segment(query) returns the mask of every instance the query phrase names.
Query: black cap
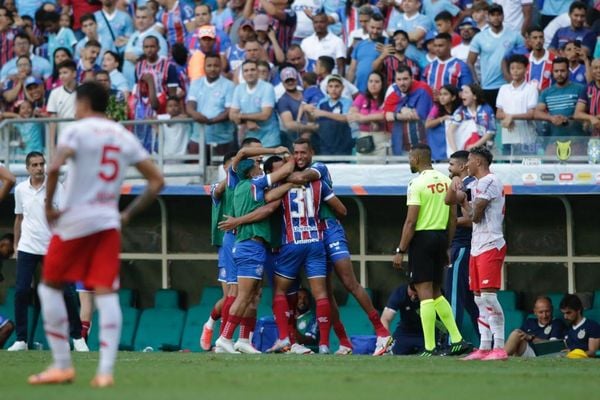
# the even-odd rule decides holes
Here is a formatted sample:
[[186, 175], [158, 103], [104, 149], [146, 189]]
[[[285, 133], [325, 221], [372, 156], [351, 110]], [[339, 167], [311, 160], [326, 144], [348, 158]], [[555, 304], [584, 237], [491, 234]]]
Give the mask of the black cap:
[[499, 13], [498, 12], [503, 14], [503, 7], [499, 4], [494, 3], [489, 7], [488, 12], [490, 14], [495, 13]]

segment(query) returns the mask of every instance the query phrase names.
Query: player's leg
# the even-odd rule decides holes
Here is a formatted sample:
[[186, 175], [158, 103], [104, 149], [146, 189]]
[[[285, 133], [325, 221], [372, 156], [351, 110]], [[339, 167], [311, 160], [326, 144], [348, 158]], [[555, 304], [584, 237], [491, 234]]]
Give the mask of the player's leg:
[[342, 355], [351, 355], [353, 347], [342, 322], [339, 313], [339, 308], [334, 295], [333, 286], [333, 275], [328, 267], [328, 272], [326, 280], [328, 295], [331, 307], [331, 320], [334, 331], [340, 342], [340, 346], [335, 354]]
[[328, 294], [327, 283], [327, 267], [325, 247], [323, 242], [318, 242], [307, 245], [308, 252], [305, 267], [306, 273], [311, 289], [311, 291], [316, 303], [316, 314], [319, 331], [319, 354], [329, 354], [329, 339], [331, 327], [331, 305]]
[[522, 339], [522, 331], [518, 329], [512, 331], [505, 343], [505, 349], [506, 353], [510, 356], [520, 356], [524, 354], [527, 348], [527, 341]]
[[52, 353], [53, 363], [48, 369], [39, 374], [30, 376], [28, 380], [30, 384], [46, 384], [70, 382], [75, 378], [75, 372], [72, 366], [69, 341], [69, 328], [67, 311], [63, 295], [63, 288], [65, 283], [82, 279], [88, 267], [94, 244], [86, 238], [82, 238], [66, 241], [61, 240], [58, 236], [52, 236], [42, 271], [42, 281], [38, 286], [38, 293], [40, 300], [45, 333]]
[[506, 245], [499, 250], [495, 248], [482, 254], [485, 260], [479, 273], [482, 280], [480, 284], [481, 294], [481, 299], [488, 311], [490, 328], [493, 338], [493, 347], [491, 352], [482, 360], [506, 360], [508, 357], [504, 348], [504, 341], [505, 337], [504, 328], [505, 323], [503, 309], [497, 298], [497, 292], [501, 286], [501, 271], [506, 252]]
[[13, 322], [7, 319], [7, 318], [0, 314], [0, 350], [4, 345], [8, 339], [11, 335], [15, 328], [15, 326]]
[[460, 282], [460, 269], [462, 261], [465, 257], [465, 253], [466, 249], [464, 247], [452, 246], [450, 250], [450, 263], [448, 267], [445, 271], [444, 286], [443, 292], [445, 296], [450, 303], [458, 327], [462, 325], [464, 310], [461, 299], [459, 286]]
[[222, 254], [223, 252], [223, 246], [220, 246], [218, 252], [219, 257], [218, 262], [218, 280], [220, 283], [222, 288], [223, 294], [222, 298], [215, 303], [208, 319], [203, 326], [200, 339], [200, 347], [206, 351], [210, 350], [211, 346], [214, 324], [221, 316], [222, 308], [227, 295], [227, 272]]
[[[90, 311], [86, 322], [88, 323], [85, 327], [82, 321], [78, 304], [78, 295], [75, 288], [75, 285], [69, 283], [64, 290], [64, 297], [68, 315], [70, 328], [70, 335], [73, 340], [73, 347], [75, 351], [82, 352], [89, 352], [89, 349], [86, 343], [86, 338], [84, 338], [84, 333], [87, 337], [87, 334], [91, 325], [91, 315], [92, 311]], [[89, 300], [93, 303], [93, 297]], [[85, 308], [83, 304], [81, 308]], [[87, 330], [83, 329], [87, 326]]]
[[90, 267], [83, 282], [85, 287], [93, 288], [95, 293], [94, 300], [99, 316], [99, 339], [100, 343], [99, 362], [96, 374], [90, 384], [94, 387], [105, 387], [114, 385], [113, 374], [120, 340], [122, 324], [122, 314], [117, 291], [119, 286], [119, 274], [120, 266], [119, 253], [121, 246], [120, 232], [115, 229], [100, 232], [92, 236], [97, 242], [92, 258]]
[[[239, 341], [234, 345], [232, 339], [236, 329], [242, 322], [246, 311], [254, 300], [257, 289], [261, 281], [260, 279], [238, 276], [238, 294], [230, 309], [229, 318], [221, 336], [217, 340], [216, 345], [225, 352], [234, 354], [239, 352], [252, 353], [257, 353], [258, 351], [252, 348], [249, 342], [249, 333], [241, 332], [241, 336], [246, 336], [244, 342]], [[240, 345], [242, 344], [248, 345], [241, 348]], [[243, 270], [240, 265], [240, 272]], [[247, 330], [246, 325], [243, 330]]]
[[254, 292], [251, 296], [251, 300], [245, 310], [240, 323], [240, 332], [238, 341], [235, 343], [234, 348], [243, 353], [259, 354], [260, 352], [252, 346], [252, 335], [256, 326], [258, 305], [262, 294], [262, 289], [260, 286], [261, 280], [255, 287]]
[[[470, 251], [470, 247], [467, 247], [465, 252], [466, 256], [461, 261], [458, 286], [458, 297], [462, 300], [463, 308], [468, 314], [471, 319], [473, 327], [477, 327], [477, 320], [479, 316], [479, 311], [474, 299], [474, 295], [469, 286], [469, 269]], [[478, 336], [480, 331], [476, 330]]]
[[14, 311], [16, 330], [16, 341], [8, 349], [8, 351], [18, 351], [27, 350], [28, 346], [27, 342], [28, 338], [28, 311], [30, 300], [31, 286], [35, 270], [39, 261], [39, 256], [24, 252], [18, 250], [17, 254], [14, 307]]
[[477, 325], [480, 336], [480, 347], [462, 360], [479, 360], [487, 356], [491, 350], [492, 340], [492, 334], [489, 323], [489, 314], [486, 306], [481, 297], [480, 285], [481, 279], [479, 275], [479, 270], [478, 265], [480, 262], [480, 256], [471, 256], [469, 262], [469, 274], [470, 288], [474, 295], [474, 301], [478, 308], [479, 318], [478, 316]]
[[227, 322], [230, 308], [234, 301], [237, 294], [237, 268], [234, 260], [232, 251], [235, 244], [235, 235], [230, 232], [226, 232], [223, 238], [222, 249], [223, 253], [222, 255], [223, 261], [226, 271], [226, 280], [228, 288], [228, 291], [223, 304], [221, 312], [221, 321], [220, 334], [221, 334]]

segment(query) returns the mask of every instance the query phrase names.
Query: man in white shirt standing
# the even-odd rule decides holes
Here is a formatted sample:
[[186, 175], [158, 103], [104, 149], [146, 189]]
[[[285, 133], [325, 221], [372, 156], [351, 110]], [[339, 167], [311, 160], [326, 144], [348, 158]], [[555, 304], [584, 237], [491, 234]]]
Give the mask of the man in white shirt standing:
[[524, 37], [528, 27], [531, 25], [533, 6], [533, 0], [494, 0], [493, 2], [502, 6], [505, 15], [504, 22], [507, 27], [512, 30], [521, 33]]
[[346, 55], [346, 47], [342, 39], [328, 31], [328, 16], [324, 13], [318, 13], [313, 18], [313, 25], [315, 33], [302, 40], [301, 47], [307, 58], [316, 61], [321, 56], [329, 56], [336, 60], [337, 71], [333, 72], [344, 76]]
[[[15, 200], [14, 247], [17, 255], [15, 305], [16, 340], [7, 351], [20, 351], [27, 350], [28, 307], [30, 300], [30, 289], [35, 270], [43, 261], [51, 236], [50, 230], [45, 217], [44, 206], [46, 191], [45, 158], [41, 152], [31, 152], [26, 157], [26, 168], [30, 177], [15, 187]], [[90, 351], [81, 335], [81, 324], [78, 313], [77, 304], [73, 290], [70, 286], [65, 291], [64, 297], [68, 310], [71, 336], [74, 338], [73, 343], [75, 351]], [[52, 202], [52, 207], [59, 208], [62, 196], [62, 187], [59, 183], [57, 192]]]

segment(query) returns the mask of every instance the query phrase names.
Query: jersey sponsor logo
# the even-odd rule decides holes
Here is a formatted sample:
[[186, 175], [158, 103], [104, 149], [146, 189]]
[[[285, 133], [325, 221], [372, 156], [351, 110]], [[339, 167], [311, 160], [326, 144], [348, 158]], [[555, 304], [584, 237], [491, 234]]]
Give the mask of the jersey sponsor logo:
[[446, 183], [435, 183], [437, 184], [433, 184], [427, 185], [427, 188], [429, 188], [432, 194], [437, 192], [438, 193], [443, 193], [447, 191], [448, 189], [448, 184]]
[[542, 173], [540, 177], [542, 181], [555, 181], [556, 179], [556, 175], [552, 173]]
[[338, 241], [334, 241], [336, 242], [333, 242], [328, 245], [330, 249], [339, 250], [340, 248], [340, 242]]
[[580, 339], [580, 340], [585, 338], [586, 334], [586, 333], [585, 329], [580, 329], [582, 330], [579, 330], [577, 334], [577, 338]]
[[525, 185], [535, 185], [536, 182], [538, 177], [537, 174], [531, 173], [527, 173], [522, 175], [522, 180]]

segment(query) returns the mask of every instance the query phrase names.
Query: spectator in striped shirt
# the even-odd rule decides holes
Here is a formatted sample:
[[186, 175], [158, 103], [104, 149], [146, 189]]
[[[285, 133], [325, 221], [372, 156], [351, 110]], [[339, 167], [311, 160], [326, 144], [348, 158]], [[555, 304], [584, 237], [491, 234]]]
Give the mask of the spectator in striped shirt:
[[588, 123], [592, 128], [592, 136], [600, 136], [600, 59], [596, 58], [591, 62], [591, 69], [592, 81], [588, 84], [585, 92], [580, 95], [576, 107], [574, 118]]
[[555, 55], [544, 48], [544, 33], [542, 28], [538, 27], [533, 27], [528, 29], [526, 37], [528, 46], [531, 50], [528, 56], [529, 63], [526, 78], [527, 82], [532, 82], [536, 84], [538, 91], [546, 89], [552, 84], [552, 63], [555, 58]]
[[184, 42], [185, 36], [190, 28], [193, 30], [194, 26], [192, 20], [194, 17], [194, 10], [189, 5], [182, 1], [176, 0], [158, 0], [158, 2], [162, 7], [157, 17], [157, 20], [162, 23], [166, 31], [166, 36], [169, 46], [173, 46], [174, 44]]
[[3, 65], [14, 57], [13, 41], [18, 31], [17, 29], [13, 28], [14, 19], [12, 14], [5, 6], [0, 6], [0, 65]]

